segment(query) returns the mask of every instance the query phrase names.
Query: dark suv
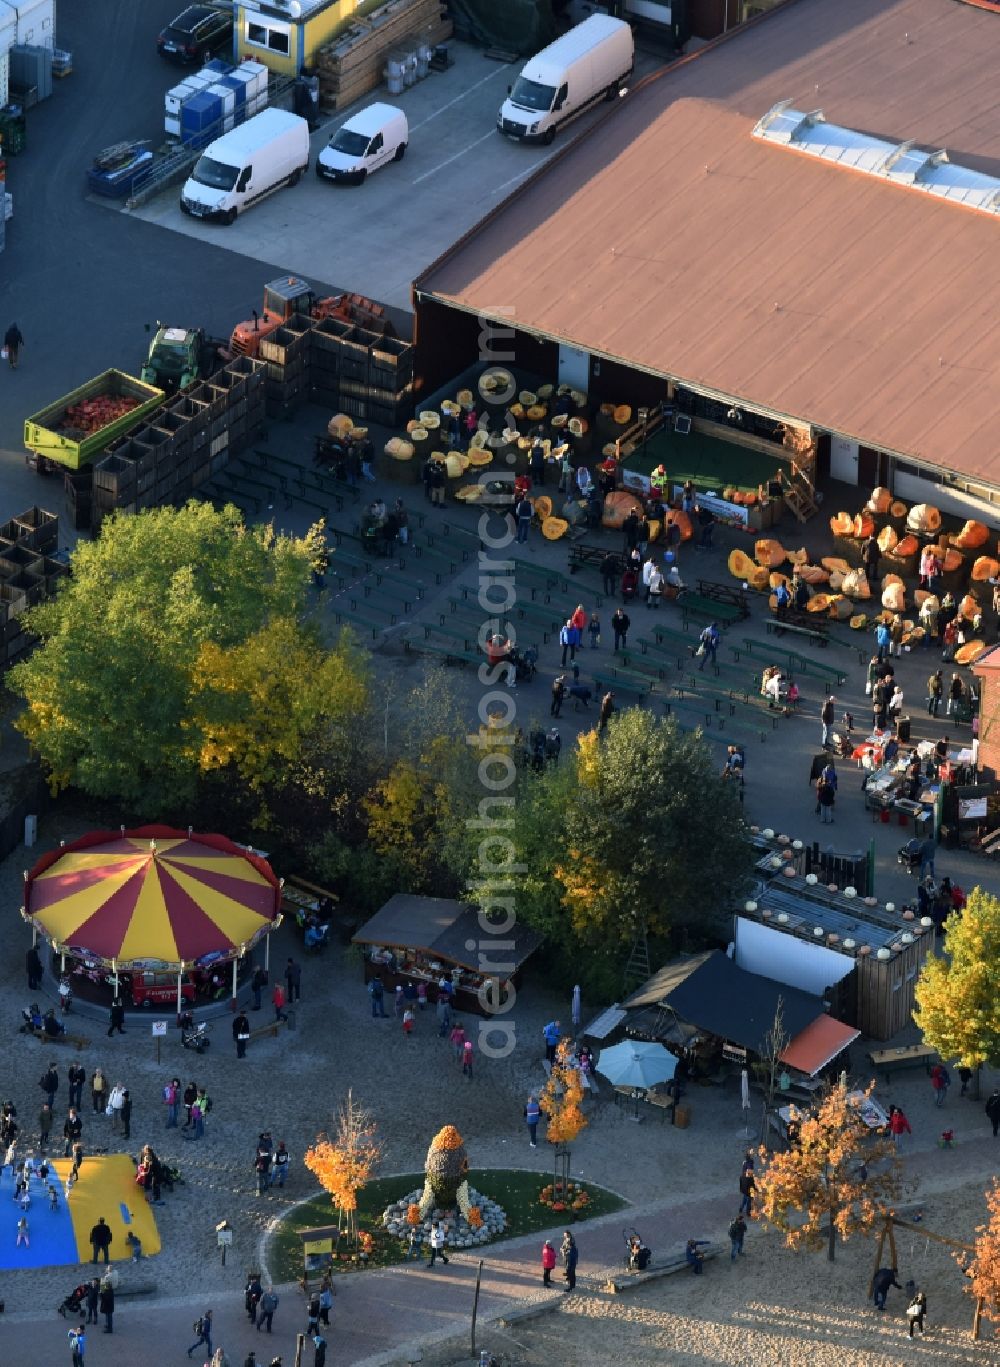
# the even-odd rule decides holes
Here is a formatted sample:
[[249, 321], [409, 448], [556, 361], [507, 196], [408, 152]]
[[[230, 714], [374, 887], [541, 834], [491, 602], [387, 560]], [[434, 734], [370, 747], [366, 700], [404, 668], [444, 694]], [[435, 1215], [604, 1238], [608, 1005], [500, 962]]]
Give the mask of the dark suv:
[[158, 53], [170, 60], [182, 63], [200, 62], [232, 42], [233, 28], [232, 12], [226, 12], [197, 4], [186, 9], [161, 31], [157, 40]]

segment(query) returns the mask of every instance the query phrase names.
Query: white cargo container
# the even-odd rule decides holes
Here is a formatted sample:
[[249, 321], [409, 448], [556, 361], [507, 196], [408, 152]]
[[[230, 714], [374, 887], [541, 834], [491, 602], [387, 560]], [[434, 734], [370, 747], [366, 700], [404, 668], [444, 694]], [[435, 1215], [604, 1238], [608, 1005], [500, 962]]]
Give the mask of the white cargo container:
[[16, 41], [17, 45], [45, 46], [51, 48], [55, 47], [55, 0], [4, 0], [5, 4], [15, 12], [17, 31]]

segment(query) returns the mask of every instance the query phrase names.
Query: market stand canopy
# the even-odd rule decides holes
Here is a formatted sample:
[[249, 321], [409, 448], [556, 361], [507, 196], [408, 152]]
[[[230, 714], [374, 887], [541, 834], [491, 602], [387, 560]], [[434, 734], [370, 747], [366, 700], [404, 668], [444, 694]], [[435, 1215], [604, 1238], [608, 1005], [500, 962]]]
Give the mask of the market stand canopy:
[[665, 1016], [666, 1033], [658, 1031], [658, 1039], [668, 1036], [671, 1016], [700, 1033], [713, 1035], [759, 1054], [766, 1050], [765, 1039], [773, 1024], [780, 997], [783, 1033], [793, 1042], [827, 1011], [821, 998], [740, 968], [721, 950], [713, 950], [667, 964], [624, 1003], [630, 1013], [637, 1008], [649, 1022], [649, 1008], [658, 1008]]
[[266, 860], [220, 835], [187, 833], [163, 826], [152, 825], [118, 832], [97, 831], [44, 855], [26, 876], [22, 916], [60, 951], [113, 966], [184, 968], [209, 964], [241, 956], [280, 922], [281, 884]]
[[455, 900], [396, 894], [353, 936], [353, 943], [419, 952], [453, 963], [473, 972], [483, 972], [481, 954], [489, 961], [501, 958], [511, 974], [519, 970], [541, 943], [542, 937], [532, 929], [519, 924], [503, 931], [492, 945], [488, 921], [480, 919], [480, 912], [475, 906]]

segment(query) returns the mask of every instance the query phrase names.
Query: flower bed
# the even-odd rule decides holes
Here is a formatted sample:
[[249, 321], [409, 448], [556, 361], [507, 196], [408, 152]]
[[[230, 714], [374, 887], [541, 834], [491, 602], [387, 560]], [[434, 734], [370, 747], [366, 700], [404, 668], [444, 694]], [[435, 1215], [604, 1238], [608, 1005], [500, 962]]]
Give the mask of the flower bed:
[[590, 1195], [581, 1184], [570, 1181], [565, 1184], [561, 1182], [550, 1183], [540, 1191], [538, 1199], [540, 1205], [547, 1207], [557, 1213], [571, 1212], [577, 1215], [586, 1212], [591, 1202]]

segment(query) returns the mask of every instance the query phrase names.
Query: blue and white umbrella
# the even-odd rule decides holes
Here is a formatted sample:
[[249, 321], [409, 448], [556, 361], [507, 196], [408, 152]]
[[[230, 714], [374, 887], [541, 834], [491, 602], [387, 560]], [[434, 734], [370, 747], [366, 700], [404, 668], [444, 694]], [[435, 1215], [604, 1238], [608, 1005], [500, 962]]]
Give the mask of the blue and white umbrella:
[[676, 1057], [658, 1043], [627, 1040], [601, 1052], [596, 1069], [614, 1086], [647, 1090], [673, 1078], [677, 1061]]

